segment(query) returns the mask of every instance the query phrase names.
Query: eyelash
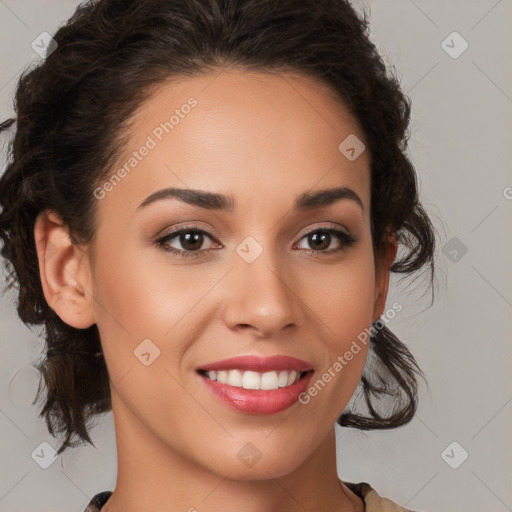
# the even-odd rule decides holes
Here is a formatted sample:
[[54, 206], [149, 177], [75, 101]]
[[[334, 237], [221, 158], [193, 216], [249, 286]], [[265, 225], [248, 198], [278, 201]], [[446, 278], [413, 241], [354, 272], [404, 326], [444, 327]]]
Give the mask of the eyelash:
[[[205, 235], [214, 240], [213, 235], [206, 231], [192, 226], [185, 226], [163, 236], [155, 241], [156, 246], [166, 251], [184, 258], [198, 258], [197, 253], [203, 252], [205, 250], [193, 251], [185, 251], [173, 248], [169, 248], [165, 243], [184, 233], [199, 233]], [[354, 245], [358, 241], [354, 236], [334, 227], [322, 228], [317, 228], [304, 234], [299, 241], [316, 232], [334, 234], [342, 241], [342, 247], [338, 249], [328, 251], [322, 250], [321, 251], [309, 250], [312, 255], [317, 254], [331, 254], [341, 252]]]

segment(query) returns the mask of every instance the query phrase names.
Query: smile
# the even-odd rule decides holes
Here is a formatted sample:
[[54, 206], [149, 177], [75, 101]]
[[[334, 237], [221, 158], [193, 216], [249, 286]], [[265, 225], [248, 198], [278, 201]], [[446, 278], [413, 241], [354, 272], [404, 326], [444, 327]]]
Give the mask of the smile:
[[293, 385], [308, 372], [299, 372], [295, 370], [291, 370], [271, 371], [262, 373], [248, 370], [236, 369], [231, 370], [209, 371], [199, 371], [209, 379], [224, 384], [236, 387], [247, 389], [275, 390]]

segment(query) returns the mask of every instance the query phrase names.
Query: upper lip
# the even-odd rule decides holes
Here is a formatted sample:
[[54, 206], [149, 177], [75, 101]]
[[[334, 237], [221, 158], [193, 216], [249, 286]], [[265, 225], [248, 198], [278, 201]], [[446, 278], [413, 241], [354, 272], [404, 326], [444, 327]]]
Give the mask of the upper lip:
[[235, 369], [250, 370], [258, 372], [265, 372], [277, 370], [295, 370], [300, 372], [312, 370], [312, 365], [306, 361], [289, 356], [283, 355], [276, 355], [269, 357], [263, 357], [255, 355], [247, 355], [245, 356], [239, 356], [214, 362], [209, 364], [198, 367], [197, 370], [213, 371], [216, 370], [231, 370]]

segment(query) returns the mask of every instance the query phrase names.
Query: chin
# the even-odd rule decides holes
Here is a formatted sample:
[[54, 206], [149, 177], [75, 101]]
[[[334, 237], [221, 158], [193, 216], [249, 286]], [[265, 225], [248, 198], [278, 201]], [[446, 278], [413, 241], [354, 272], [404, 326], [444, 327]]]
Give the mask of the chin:
[[217, 473], [223, 475], [229, 475], [229, 479], [237, 481], [266, 480], [273, 478], [279, 478], [287, 475], [295, 471], [304, 461], [304, 457], [295, 456], [288, 452], [283, 453], [282, 447], [277, 451], [270, 451], [266, 454], [262, 452], [259, 456], [256, 452], [251, 461], [251, 455], [246, 454], [251, 451], [242, 452], [239, 456], [236, 452], [233, 458], [223, 458], [222, 463], [218, 458], [213, 467], [210, 463], [208, 468]]

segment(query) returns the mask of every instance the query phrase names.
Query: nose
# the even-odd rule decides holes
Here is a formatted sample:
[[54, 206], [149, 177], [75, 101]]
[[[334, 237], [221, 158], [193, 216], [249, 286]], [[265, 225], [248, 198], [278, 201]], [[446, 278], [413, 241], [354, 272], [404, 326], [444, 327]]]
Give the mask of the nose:
[[235, 267], [229, 274], [225, 292], [227, 299], [223, 314], [225, 324], [232, 330], [251, 329], [258, 338], [268, 338], [276, 335], [285, 328], [290, 329], [294, 326], [298, 325], [299, 319], [305, 316], [300, 310], [301, 301], [298, 296], [297, 281], [293, 276], [293, 269], [283, 270], [284, 265], [276, 259], [270, 250], [264, 250], [260, 256], [252, 263], [248, 263], [241, 258], [235, 257]]

